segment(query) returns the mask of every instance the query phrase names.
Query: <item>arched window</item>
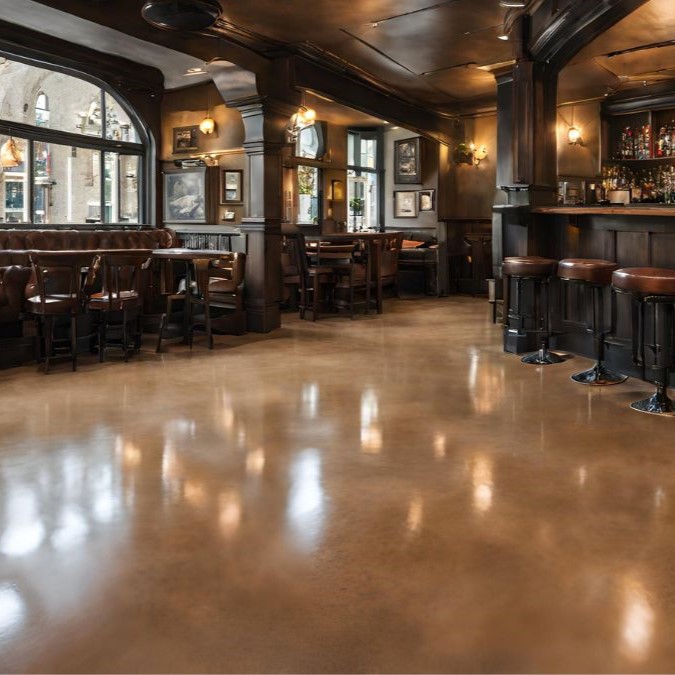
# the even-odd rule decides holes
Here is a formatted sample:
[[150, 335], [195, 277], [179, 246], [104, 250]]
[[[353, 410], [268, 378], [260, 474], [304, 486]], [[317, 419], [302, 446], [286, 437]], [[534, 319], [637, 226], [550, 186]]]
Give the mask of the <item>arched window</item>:
[[136, 115], [118, 94], [84, 76], [8, 58], [0, 74], [0, 147], [12, 139], [21, 150], [21, 159], [0, 172], [0, 224], [30, 223], [49, 225], [67, 224], [76, 227], [81, 224], [139, 224], [148, 222], [151, 200], [143, 188], [150, 185], [148, 153], [149, 139], [144, 128], [136, 122]]
[[37, 95], [35, 107], [35, 124], [39, 127], [49, 127], [49, 120], [50, 116], [49, 107], [49, 101], [47, 95], [42, 92]]

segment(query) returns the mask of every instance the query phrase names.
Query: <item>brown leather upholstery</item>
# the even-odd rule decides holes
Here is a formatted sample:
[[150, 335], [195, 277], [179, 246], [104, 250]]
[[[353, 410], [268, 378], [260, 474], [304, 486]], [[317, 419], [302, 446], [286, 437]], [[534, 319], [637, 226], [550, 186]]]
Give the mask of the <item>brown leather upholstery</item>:
[[611, 284], [613, 271], [618, 269], [619, 265], [611, 261], [599, 259], [585, 259], [570, 258], [561, 260], [558, 264], [558, 269], [557, 273], [558, 277], [568, 280], [581, 281], [600, 286], [607, 286]]
[[[37, 294], [37, 284], [31, 268], [30, 257], [31, 250], [54, 251], [70, 250], [77, 251], [104, 249], [146, 249], [169, 248], [179, 245], [179, 240], [172, 229], [129, 230], [52, 230], [0, 229], [0, 322], [18, 321], [26, 299]], [[27, 307], [34, 307], [33, 303]]]
[[502, 269], [504, 275], [524, 277], [548, 277], [555, 274], [558, 262], [556, 260], [537, 256], [523, 256], [521, 257], [509, 257], [504, 259]]
[[648, 295], [671, 295], [675, 296], [675, 269], [655, 268], [622, 268], [613, 272], [612, 279], [612, 283], [614, 287], [620, 290]]

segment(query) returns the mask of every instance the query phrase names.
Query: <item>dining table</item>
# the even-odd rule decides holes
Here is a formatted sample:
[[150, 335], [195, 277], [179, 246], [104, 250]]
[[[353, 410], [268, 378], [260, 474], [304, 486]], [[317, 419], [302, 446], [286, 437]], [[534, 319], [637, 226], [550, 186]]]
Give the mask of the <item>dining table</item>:
[[381, 267], [382, 242], [401, 233], [395, 231], [379, 232], [372, 232], [350, 232], [315, 235], [305, 235], [305, 242], [312, 243], [345, 244], [349, 242], [361, 241], [371, 262], [371, 272], [375, 287], [376, 312], [382, 315], [383, 307], [383, 295]]

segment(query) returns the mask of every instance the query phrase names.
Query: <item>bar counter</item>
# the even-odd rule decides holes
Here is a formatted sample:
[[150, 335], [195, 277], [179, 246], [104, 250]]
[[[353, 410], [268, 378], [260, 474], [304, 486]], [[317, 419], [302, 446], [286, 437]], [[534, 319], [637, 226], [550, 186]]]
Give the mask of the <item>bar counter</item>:
[[576, 215], [574, 216], [587, 215], [631, 216], [629, 217], [642, 216], [675, 217], [675, 205], [658, 204], [622, 205], [597, 206], [565, 206], [535, 207], [530, 211], [535, 214]]
[[[500, 249], [497, 260], [514, 255], [535, 255], [558, 259], [569, 258], [592, 258], [616, 261], [620, 267], [654, 267], [675, 269], [675, 205], [638, 204], [602, 206], [496, 206], [493, 226]], [[587, 318], [592, 310], [589, 296], [575, 292], [569, 294], [564, 303], [560, 303], [557, 292], [554, 311], [556, 337], [553, 342], [555, 348], [590, 357], [594, 354], [592, 338], [585, 328]], [[612, 331], [605, 339], [608, 367], [634, 377], [642, 374], [632, 359], [632, 316], [630, 298], [624, 295], [615, 295], [607, 306], [613, 306]], [[512, 333], [505, 332], [505, 351], [521, 353], [535, 346], [520, 338], [514, 339]]]

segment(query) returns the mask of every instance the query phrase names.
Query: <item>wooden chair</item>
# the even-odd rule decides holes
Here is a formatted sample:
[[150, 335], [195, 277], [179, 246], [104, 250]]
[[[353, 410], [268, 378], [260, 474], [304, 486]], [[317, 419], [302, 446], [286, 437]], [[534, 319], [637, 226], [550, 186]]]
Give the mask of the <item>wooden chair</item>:
[[328, 265], [323, 266], [310, 264], [307, 251], [307, 246], [304, 234], [298, 232], [296, 251], [298, 268], [300, 273], [300, 297], [299, 310], [300, 318], [304, 319], [308, 308], [312, 313], [312, 321], [317, 320], [322, 309], [323, 297], [327, 290], [331, 289], [335, 281], [335, 275], [332, 267]]
[[[85, 313], [87, 298], [84, 289], [87, 276], [85, 272], [92, 267], [97, 256], [96, 251], [60, 251], [56, 252], [38, 251], [31, 251], [29, 255], [33, 268], [38, 294], [26, 300], [26, 311], [35, 317], [38, 330], [38, 337], [36, 341], [38, 362], [44, 360], [44, 373], [48, 373], [53, 352], [63, 345], [69, 345], [73, 372], [77, 367], [77, 320]], [[55, 323], [61, 318], [68, 319], [70, 325], [69, 338], [54, 338]], [[44, 352], [40, 349], [44, 338]]]
[[[380, 267], [379, 274], [379, 282], [383, 288], [392, 287], [395, 296], [399, 298], [398, 282], [399, 260], [404, 233], [398, 232], [377, 241], [380, 247], [379, 262]], [[380, 313], [382, 308], [378, 308]]]
[[281, 245], [281, 262], [283, 291], [282, 304], [288, 309], [296, 310], [298, 306], [298, 298], [300, 291], [300, 272], [298, 267], [296, 246], [297, 242], [295, 238], [283, 235]]
[[[139, 249], [134, 251], [107, 252], [101, 256], [96, 274], [100, 276], [102, 289], [89, 295], [89, 310], [99, 313], [98, 331], [99, 361], [104, 362], [107, 345], [121, 346], [125, 362], [129, 359], [129, 344], [128, 325], [131, 318], [135, 320], [136, 326], [134, 337], [134, 352], [140, 348], [143, 293], [145, 286], [145, 271], [149, 269], [152, 262], [152, 250]], [[109, 332], [119, 332], [119, 343], [108, 342]]]
[[[243, 301], [246, 255], [244, 253], [230, 252], [217, 259], [194, 259], [193, 264], [193, 272], [194, 284], [190, 284], [186, 297], [189, 320], [189, 343], [192, 348], [194, 329], [205, 330], [209, 349], [213, 349], [213, 329], [221, 333], [242, 334], [246, 333], [246, 319]], [[201, 308], [204, 314], [195, 314], [195, 308]], [[212, 315], [212, 309], [217, 310], [217, 315]]]

